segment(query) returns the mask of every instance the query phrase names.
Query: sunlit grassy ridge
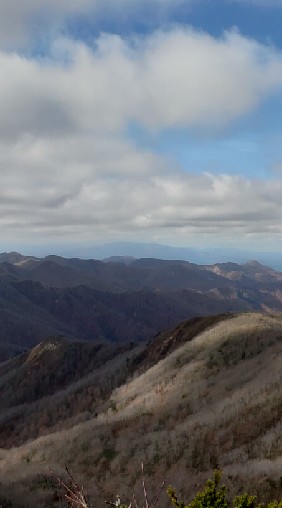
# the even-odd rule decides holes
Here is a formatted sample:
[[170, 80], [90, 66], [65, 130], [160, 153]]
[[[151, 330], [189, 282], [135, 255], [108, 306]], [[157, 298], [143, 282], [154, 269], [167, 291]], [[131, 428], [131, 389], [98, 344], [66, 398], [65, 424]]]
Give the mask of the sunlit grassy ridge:
[[[279, 494], [282, 466], [282, 320], [280, 316], [266, 316], [259, 314], [242, 314], [217, 323], [182, 345], [144, 372], [133, 371], [128, 367], [128, 376], [125, 382], [110, 393], [106, 402], [97, 408], [97, 414], [87, 414], [87, 419], [67, 429], [44, 436], [13, 449], [0, 451], [0, 470], [2, 489], [6, 496], [15, 498], [23, 505], [25, 501], [50, 504], [53, 498], [52, 489], [42, 488], [42, 475], [47, 475], [48, 465], [60, 472], [65, 465], [70, 465], [80, 481], [85, 485], [94, 499], [128, 491], [138, 485], [140, 461], [144, 461], [146, 475], [155, 483], [165, 476], [182, 496], [195, 491], [218, 464], [224, 471], [224, 479], [232, 492], [240, 492], [247, 486], [249, 491], [260, 494], [265, 501]], [[119, 359], [119, 370], [126, 369], [131, 360], [124, 356]], [[166, 336], [167, 340], [175, 333], [172, 329]], [[110, 378], [112, 370], [103, 373]]]

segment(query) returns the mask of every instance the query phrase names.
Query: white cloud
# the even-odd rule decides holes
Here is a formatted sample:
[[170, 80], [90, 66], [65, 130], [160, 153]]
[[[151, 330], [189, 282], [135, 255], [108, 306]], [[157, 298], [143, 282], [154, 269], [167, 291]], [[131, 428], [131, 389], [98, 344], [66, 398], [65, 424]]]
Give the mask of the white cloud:
[[0, 64], [3, 77], [0, 84], [1, 136], [10, 138], [28, 133], [50, 135], [86, 130], [111, 131], [121, 130], [131, 121], [137, 122], [150, 129], [189, 127], [218, 129], [254, 109], [258, 104], [282, 86], [282, 54], [231, 32], [220, 40], [189, 30], [176, 29], [169, 32], [157, 32], [149, 37], [126, 41], [117, 36], [101, 36], [92, 49], [83, 44], [64, 39], [58, 40], [53, 47], [52, 59], [39, 61], [31, 60], [14, 54], [0, 53]]
[[125, 135], [130, 121], [136, 122], [149, 131], [178, 127], [217, 130], [252, 110], [282, 85], [282, 56], [274, 50], [232, 33], [219, 40], [188, 30], [175, 29], [169, 32], [158, 32], [149, 37], [126, 41], [116, 36], [102, 36], [92, 48], [66, 39], [57, 40], [49, 57], [40, 61], [26, 58], [15, 53], [0, 52], [1, 79], [0, 88], [0, 224], [3, 238], [21, 236], [38, 241], [42, 237], [76, 238], [85, 240], [129, 235], [165, 238], [169, 235], [187, 236], [196, 232], [226, 235], [231, 230], [234, 235], [282, 232], [281, 180], [263, 181], [220, 175], [186, 173], [152, 152], [136, 145]]
[[155, 238], [165, 240], [177, 236], [181, 244], [194, 234], [213, 235], [213, 239], [231, 234], [234, 240], [250, 234], [282, 234], [282, 206], [281, 202], [282, 180], [278, 178], [271, 181], [252, 180], [228, 175], [181, 173], [173, 168], [169, 171], [164, 162], [149, 152], [142, 153], [129, 143], [117, 139], [112, 142], [85, 140], [80, 147], [78, 140], [68, 139], [59, 141], [50, 140], [43, 142], [30, 137], [12, 147], [2, 146], [0, 152], [1, 175], [0, 180], [0, 222], [3, 240], [10, 235], [17, 238], [29, 239], [34, 243], [46, 238], [72, 239], [76, 241], [102, 240], [114, 237]]

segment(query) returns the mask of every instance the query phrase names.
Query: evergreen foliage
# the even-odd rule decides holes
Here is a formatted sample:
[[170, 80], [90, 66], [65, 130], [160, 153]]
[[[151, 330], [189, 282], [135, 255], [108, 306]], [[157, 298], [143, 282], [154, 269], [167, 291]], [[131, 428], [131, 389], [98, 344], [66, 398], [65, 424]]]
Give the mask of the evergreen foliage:
[[245, 493], [239, 496], [237, 496], [231, 501], [228, 500], [226, 486], [220, 484], [221, 478], [221, 470], [215, 470], [213, 480], [208, 480], [204, 489], [196, 494], [193, 500], [187, 504], [184, 502], [179, 500], [174, 489], [169, 486], [168, 494], [172, 502], [176, 508], [231, 508], [229, 507], [238, 508], [282, 508], [282, 499], [279, 501], [274, 500], [267, 505], [266, 506], [259, 503], [256, 497]]

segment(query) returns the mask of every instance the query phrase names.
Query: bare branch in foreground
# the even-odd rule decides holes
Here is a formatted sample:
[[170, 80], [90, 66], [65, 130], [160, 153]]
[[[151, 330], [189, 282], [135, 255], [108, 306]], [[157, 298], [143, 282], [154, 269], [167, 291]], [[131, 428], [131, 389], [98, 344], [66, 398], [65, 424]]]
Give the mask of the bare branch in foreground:
[[83, 487], [80, 487], [77, 483], [67, 467], [66, 466], [66, 471], [70, 479], [70, 486], [63, 480], [51, 470], [49, 470], [53, 477], [57, 480], [59, 485], [62, 486], [65, 491], [64, 498], [73, 505], [79, 506], [81, 508], [91, 508], [88, 503], [86, 498], [83, 492]]
[[[88, 508], [92, 508], [84, 494], [83, 487], [79, 486], [75, 480], [73, 476], [66, 466], [66, 471], [70, 481], [69, 484], [61, 478], [50, 469], [49, 470], [52, 475], [57, 481], [59, 485], [65, 490], [64, 497], [72, 507]], [[121, 503], [120, 497], [117, 494], [115, 502], [109, 501], [105, 501], [106, 504], [112, 506], [116, 508], [155, 508], [159, 500], [161, 494], [166, 484], [165, 479], [162, 483], [156, 496], [150, 503], [148, 499], [147, 488], [144, 473], [144, 465], [142, 461], [141, 467], [142, 477], [142, 481], [144, 500], [144, 505], [139, 505], [134, 494], [132, 496], [132, 501], [128, 504]]]

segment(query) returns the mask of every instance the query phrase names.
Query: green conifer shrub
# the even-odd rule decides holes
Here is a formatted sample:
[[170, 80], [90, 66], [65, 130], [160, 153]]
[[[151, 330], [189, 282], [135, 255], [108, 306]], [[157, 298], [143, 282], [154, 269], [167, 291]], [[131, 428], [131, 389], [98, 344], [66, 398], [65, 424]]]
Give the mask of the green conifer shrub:
[[168, 494], [172, 502], [176, 508], [282, 508], [282, 498], [279, 502], [275, 500], [265, 505], [259, 503], [256, 496], [253, 496], [246, 493], [236, 497], [231, 501], [228, 500], [226, 487], [220, 484], [221, 478], [221, 470], [215, 470], [213, 480], [208, 480], [204, 489], [196, 494], [196, 495], [189, 504], [179, 500], [174, 489], [169, 486]]

